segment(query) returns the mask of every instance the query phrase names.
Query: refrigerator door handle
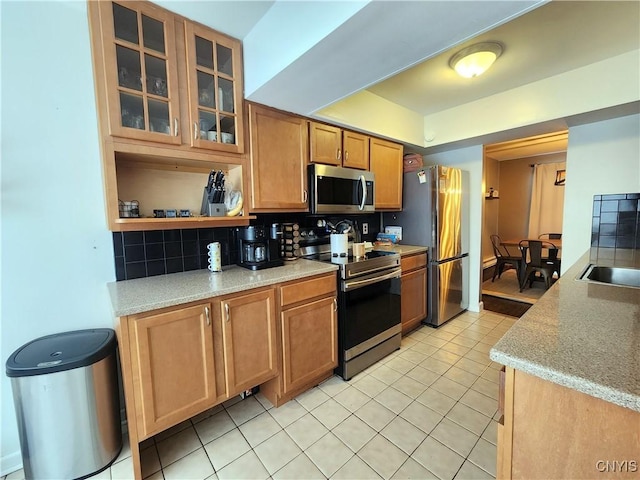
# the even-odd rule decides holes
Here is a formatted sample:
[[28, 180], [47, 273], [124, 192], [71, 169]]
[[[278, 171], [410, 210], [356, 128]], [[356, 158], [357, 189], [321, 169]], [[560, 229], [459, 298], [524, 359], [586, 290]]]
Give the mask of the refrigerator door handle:
[[360, 205], [359, 206], [359, 210], [363, 210], [366, 203], [367, 198], [367, 194], [366, 181], [364, 175], [360, 175], [359, 180], [360, 180], [360, 184], [362, 191], [362, 201]]

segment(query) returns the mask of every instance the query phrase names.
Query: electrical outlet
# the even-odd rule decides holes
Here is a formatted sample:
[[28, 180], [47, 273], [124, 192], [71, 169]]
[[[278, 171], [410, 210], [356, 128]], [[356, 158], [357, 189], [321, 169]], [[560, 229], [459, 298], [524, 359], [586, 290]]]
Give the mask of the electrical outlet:
[[365, 234], [365, 235], [369, 233], [369, 228], [368, 223], [363, 223], [362, 226], [362, 233]]

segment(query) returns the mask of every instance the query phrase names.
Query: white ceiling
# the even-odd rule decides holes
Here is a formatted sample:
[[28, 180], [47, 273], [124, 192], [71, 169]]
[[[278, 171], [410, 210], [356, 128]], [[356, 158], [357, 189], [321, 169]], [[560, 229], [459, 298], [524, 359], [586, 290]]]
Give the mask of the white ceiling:
[[[365, 1], [361, 9], [332, 31], [253, 92], [247, 92], [248, 99], [307, 116], [323, 108], [363, 89], [422, 115], [427, 115], [507, 90], [636, 49], [640, 44], [640, 1], [551, 1], [541, 0], [519, 1]], [[159, 0], [159, 5], [235, 37], [250, 40], [253, 28], [268, 15], [275, 1], [191, 1]], [[505, 51], [488, 72], [473, 79], [460, 79], [448, 65], [449, 58], [457, 51], [477, 41], [500, 41]], [[317, 4], [318, 0], [300, 2], [277, 0], [279, 6], [294, 5]], [[303, 39], [289, 38], [288, 42], [293, 46]], [[245, 65], [245, 75], [250, 75], [251, 65]], [[246, 50], [252, 46], [245, 42], [245, 64], [247, 60]], [[300, 18], [300, 23], [309, 22], [310, 18]]]

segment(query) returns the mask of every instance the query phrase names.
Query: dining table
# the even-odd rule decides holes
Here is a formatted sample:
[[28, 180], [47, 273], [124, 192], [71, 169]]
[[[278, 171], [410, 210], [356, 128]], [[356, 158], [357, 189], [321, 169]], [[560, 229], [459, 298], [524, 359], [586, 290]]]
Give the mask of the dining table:
[[556, 239], [548, 240], [550, 239], [528, 238], [512, 240], [505, 240], [501, 241], [501, 244], [507, 247], [519, 247], [520, 241], [540, 240], [540, 241], [552, 243], [558, 250], [562, 250], [562, 239]]

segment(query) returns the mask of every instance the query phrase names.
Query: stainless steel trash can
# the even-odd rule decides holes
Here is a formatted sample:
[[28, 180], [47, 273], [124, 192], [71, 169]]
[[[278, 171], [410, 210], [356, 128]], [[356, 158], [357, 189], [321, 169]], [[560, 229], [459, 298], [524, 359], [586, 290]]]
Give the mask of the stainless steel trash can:
[[6, 362], [6, 375], [10, 377], [18, 426], [25, 477], [29, 479], [68, 479], [85, 478], [106, 469], [117, 457], [122, 447], [122, 442], [117, 375], [115, 331], [108, 329], [89, 329], [62, 333], [41, 337], [26, 344], [14, 352]]

